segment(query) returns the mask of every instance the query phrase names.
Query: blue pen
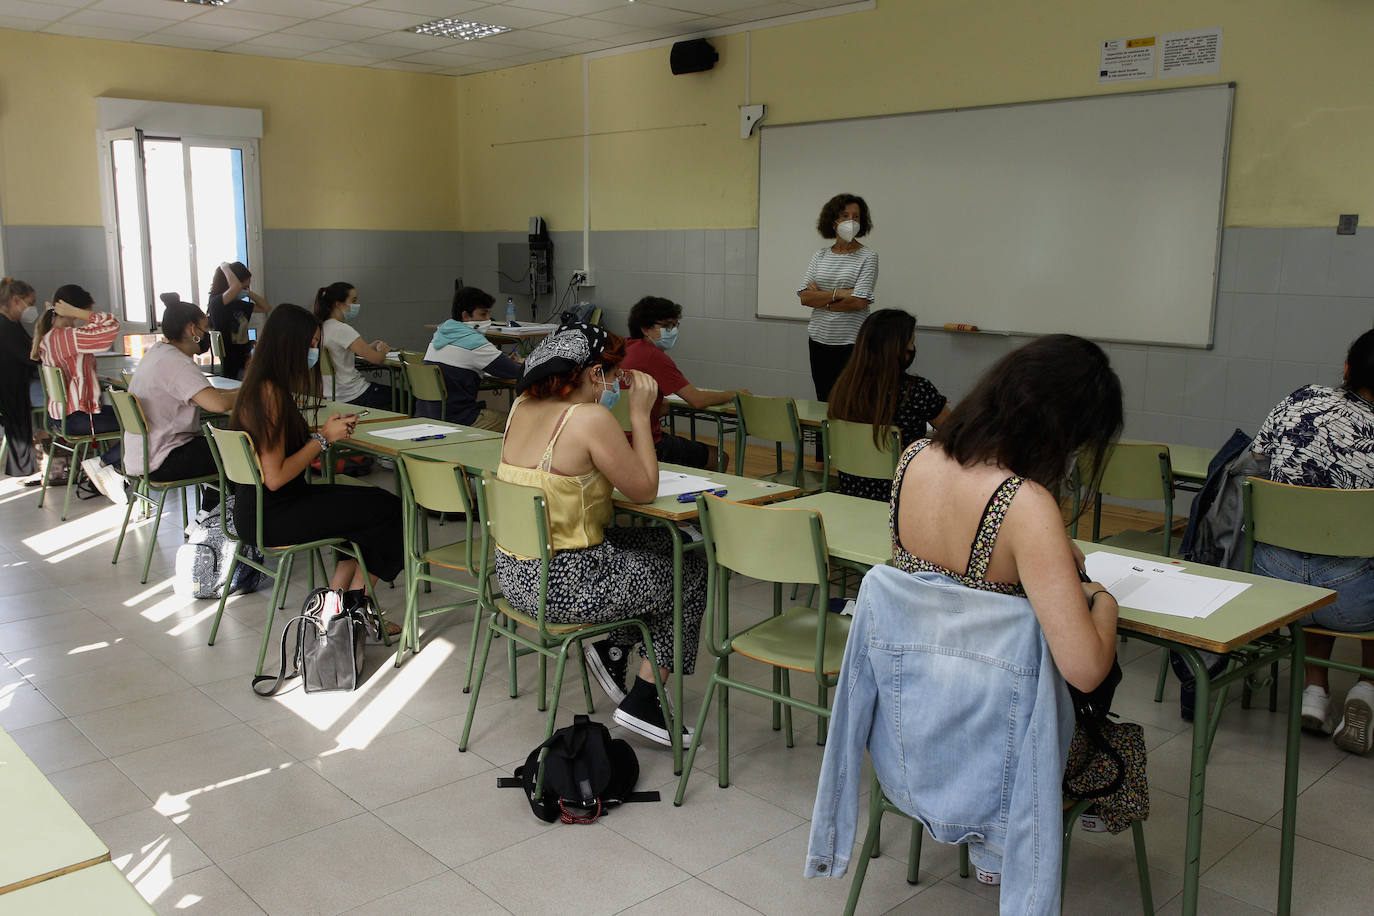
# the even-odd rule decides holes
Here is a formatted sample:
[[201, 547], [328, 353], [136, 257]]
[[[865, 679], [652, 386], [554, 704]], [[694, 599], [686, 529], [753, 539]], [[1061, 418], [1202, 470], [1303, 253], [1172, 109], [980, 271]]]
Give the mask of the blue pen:
[[718, 489], [709, 489], [681, 494], [677, 497], [677, 501], [683, 503], [689, 503], [694, 502], [697, 496], [703, 494], [708, 494], [723, 498], [728, 492], [728, 488], [720, 488]]
[[446, 438], [446, 434], [438, 434], [434, 435], [430, 435], [417, 437], [409, 441], [416, 442], [434, 440], [441, 440]]

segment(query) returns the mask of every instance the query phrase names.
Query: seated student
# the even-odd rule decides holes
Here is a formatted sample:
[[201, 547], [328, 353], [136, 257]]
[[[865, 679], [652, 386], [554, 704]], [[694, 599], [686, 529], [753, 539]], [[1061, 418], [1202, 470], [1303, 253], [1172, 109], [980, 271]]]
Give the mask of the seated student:
[[[879, 429], [896, 426], [903, 449], [926, 435], [927, 423], [938, 429], [950, 414], [946, 398], [924, 377], [907, 373], [915, 357], [915, 317], [903, 310], [883, 309], [871, 314], [860, 327], [852, 354], [831, 390], [828, 418], [873, 424], [874, 445], [885, 447]], [[866, 478], [839, 472], [839, 493], [885, 502], [891, 498], [892, 480], [884, 478]]]
[[[1342, 388], [1308, 385], [1287, 396], [1268, 415], [1251, 445], [1253, 452], [1269, 459], [1269, 475], [1273, 481], [1300, 486], [1343, 489], [1374, 489], [1374, 330], [1364, 332], [1348, 349]], [[1374, 558], [1307, 554], [1268, 544], [1255, 544], [1253, 572], [1337, 591], [1337, 601], [1299, 620], [1298, 624], [1348, 632], [1374, 631]], [[1338, 725], [1331, 709], [1327, 668], [1307, 664], [1302, 705], [1302, 728], [1331, 735], [1336, 745], [1352, 753], [1367, 754], [1374, 745], [1374, 682], [1363, 676], [1347, 693]], [[1307, 650], [1310, 656], [1330, 659], [1334, 638], [1308, 633]], [[1374, 641], [1361, 640], [1364, 667], [1374, 667]]]
[[[693, 386], [681, 372], [667, 352], [675, 346], [683, 307], [665, 298], [646, 296], [632, 307], [628, 320], [630, 338], [627, 342], [624, 369], [643, 371], [655, 380], [659, 393], [651, 414], [651, 426], [656, 456], [663, 462], [699, 468], [717, 468], [719, 444], [712, 446], [687, 438], [663, 433], [660, 422], [666, 411], [664, 397], [668, 394], [676, 394], [694, 409], [731, 402], [737, 393], [749, 394], [746, 390], [704, 391]], [[722, 469], [728, 468], [729, 454], [725, 454]]]
[[[121, 323], [111, 314], [94, 311], [94, 298], [80, 286], [69, 284], [59, 288], [35, 325], [31, 357], [45, 365], [62, 369], [67, 385], [66, 415], [68, 431], [74, 434], [115, 432], [119, 429], [113, 406], [102, 404], [94, 354], [108, 351], [119, 335]], [[99, 492], [121, 506], [127, 502], [123, 477], [116, 468], [120, 458], [120, 447], [117, 443], [102, 455], [83, 460], [81, 469]], [[49, 426], [59, 428], [62, 417], [56, 404], [49, 404]]]
[[[448, 421], [484, 429], [499, 431], [505, 428], [506, 414], [489, 408], [477, 398], [483, 373], [503, 379], [519, 379], [523, 366], [520, 360], [506, 356], [481, 333], [482, 329], [491, 325], [490, 313], [494, 298], [483, 290], [473, 287], [460, 287], [454, 293], [450, 319], [438, 327], [425, 354], [424, 364], [440, 367], [447, 391], [445, 417]], [[417, 417], [440, 418], [440, 404], [421, 400], [417, 405]]]
[[[232, 411], [238, 392], [213, 388], [192, 358], [209, 350], [208, 318], [196, 304], [177, 300], [166, 307], [162, 317], [163, 338], [145, 354], [134, 373], [128, 390], [138, 398], [148, 427], [148, 468], [144, 467], [143, 446], [137, 435], [126, 434], [124, 442], [124, 469], [131, 474], [147, 474], [153, 481], [172, 481], [216, 474], [216, 466], [200, 425], [200, 409], [223, 414]], [[215, 487], [203, 488], [199, 507], [207, 512], [218, 507], [220, 495]]]
[[[650, 410], [658, 391], [651, 378], [637, 370], [628, 373], [629, 412], [635, 443], [630, 445], [609, 409], [621, 396], [619, 363], [624, 359], [624, 341], [601, 328], [580, 323], [567, 325], [540, 343], [528, 357], [504, 441], [498, 478], [541, 489], [546, 493], [554, 554], [549, 569], [546, 620], [557, 623], [594, 622], [637, 615], [649, 626], [659, 678], [667, 677], [673, 649], [673, 561], [670, 535], [658, 527], [611, 527], [613, 487], [634, 501], [650, 502], [657, 494], [658, 466], [649, 436]], [[642, 650], [637, 679], [627, 693], [624, 687], [630, 652], [638, 640], [638, 630], [627, 627], [584, 649], [588, 666], [617, 707], [613, 717], [618, 724], [663, 745], [671, 739], [652, 681], [655, 674]], [[694, 668], [706, 596], [705, 562], [700, 552], [692, 551], [683, 558], [683, 665], [689, 675]], [[502, 592], [514, 607], [536, 614], [541, 561], [508, 555], [497, 546], [495, 563]]]
[[[319, 394], [321, 381], [317, 363], [321, 327], [309, 311], [284, 303], [272, 311], [263, 329], [256, 356], [250, 363], [230, 419], [231, 428], [247, 431], [253, 440], [263, 476], [263, 534], [269, 545], [283, 545], [333, 537], [354, 541], [362, 553], [371, 582], [396, 579], [403, 566], [402, 502], [393, 494], [379, 488], [307, 483], [309, 465], [332, 443], [351, 437], [357, 416], [333, 414], [313, 433], [293, 397], [294, 392]], [[355, 559], [341, 558], [328, 584], [332, 588], [345, 589], [345, 603], [351, 607], [367, 601], [364, 577]], [[237, 532], [250, 544], [256, 539], [256, 502], [250, 487], [238, 487], [233, 512]], [[388, 621], [389, 633], [400, 633], [400, 627]]]
[[368, 344], [354, 328], [345, 322], [355, 320], [360, 310], [357, 290], [352, 284], [340, 281], [318, 289], [313, 304], [314, 315], [322, 324], [321, 344], [328, 349], [335, 368], [333, 399], [370, 408], [390, 408], [392, 401], [392, 392], [389, 386], [370, 382], [359, 373], [354, 363], [355, 354], [373, 365], [383, 364], [390, 347], [386, 342], [380, 339]]
[[221, 373], [225, 377], [239, 379], [243, 377], [244, 369], [253, 349], [253, 343], [249, 337], [248, 326], [253, 313], [267, 313], [271, 307], [260, 295], [250, 289], [252, 274], [242, 262], [222, 262], [212, 277], [206, 302], [206, 308], [211, 329], [223, 335], [224, 357]]
[[36, 376], [36, 366], [31, 357], [32, 339], [24, 327], [23, 318], [35, 310], [36, 294], [32, 286], [21, 280], [7, 277], [0, 281], [0, 428], [7, 444], [3, 473], [12, 477], [33, 477], [24, 485], [35, 485], [42, 482], [37, 476], [38, 463], [34, 446], [30, 394], [32, 381]]

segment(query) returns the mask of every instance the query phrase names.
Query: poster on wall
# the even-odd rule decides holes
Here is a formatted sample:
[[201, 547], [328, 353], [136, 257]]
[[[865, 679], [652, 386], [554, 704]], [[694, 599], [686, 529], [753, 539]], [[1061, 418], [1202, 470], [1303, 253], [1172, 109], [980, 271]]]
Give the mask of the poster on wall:
[[1098, 82], [1103, 83], [1150, 79], [1155, 77], [1156, 36], [1106, 40], [1100, 43]]
[[1220, 51], [1222, 36], [1222, 28], [1214, 28], [1164, 34], [1160, 40], [1159, 67], [1159, 78], [1169, 78], [1216, 74], [1220, 72]]

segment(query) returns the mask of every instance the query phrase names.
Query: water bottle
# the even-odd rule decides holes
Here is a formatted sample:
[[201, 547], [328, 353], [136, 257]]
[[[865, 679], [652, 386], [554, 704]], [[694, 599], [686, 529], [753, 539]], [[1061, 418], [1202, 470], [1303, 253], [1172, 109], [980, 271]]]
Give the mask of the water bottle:
[[516, 308], [512, 297], [507, 297], [506, 302], [506, 325], [509, 327], [516, 327]]

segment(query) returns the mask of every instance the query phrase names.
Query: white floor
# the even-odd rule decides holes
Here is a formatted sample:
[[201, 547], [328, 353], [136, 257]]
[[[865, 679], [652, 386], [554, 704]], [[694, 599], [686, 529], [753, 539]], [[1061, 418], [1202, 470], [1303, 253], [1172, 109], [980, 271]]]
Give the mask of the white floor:
[[[397, 670], [384, 648], [368, 649], [368, 683], [355, 693], [254, 697], [249, 683], [267, 610], [265, 593], [232, 599], [215, 647], [205, 645], [216, 602], [176, 599], [169, 585], [180, 513], [168, 512], [146, 587], [137, 582], [148, 530], [132, 534], [118, 567], [109, 564], [120, 511], [102, 501], [80, 502], [62, 524], [59, 498], [38, 510], [35, 493], [0, 479], [0, 727], [6, 728], [110, 847], [115, 862], [159, 912], [192, 914], [601, 912], [838, 913], [850, 882], [801, 878], [819, 757], [814, 722], [799, 716], [798, 744], [790, 750], [769, 726], [764, 701], [732, 696], [731, 788], [717, 788], [714, 727], [681, 809], [664, 803], [624, 806], [593, 826], [545, 825], [532, 817], [520, 792], [495, 787], [542, 737], [542, 720], [531, 695], [533, 663], [523, 664], [521, 698], [507, 697], [505, 656], [494, 653], [468, 754], [458, 753], [470, 615], [463, 611], [425, 621], [424, 650]], [[1283, 717], [1230, 705], [1209, 768], [1200, 912], [1251, 913], [1275, 909], [1283, 761]], [[1374, 912], [1374, 760], [1349, 756], [1322, 739], [1303, 736], [1294, 913]], [[1146, 726], [1153, 811], [1146, 827], [1156, 903], [1164, 913], [1180, 911], [1189, 734], [1178, 717], [1175, 684], [1161, 706], [1150, 701], [1159, 654], [1138, 641], [1120, 647], [1127, 679], [1117, 694], [1116, 711]], [[906, 827], [893, 819], [883, 856], [870, 869], [861, 903], [863, 913], [995, 913], [997, 891], [958, 877], [955, 850], [927, 841], [919, 885], [905, 883]], [[1079, 833], [1073, 842], [1066, 913], [1136, 912], [1138, 901], [1129, 837]], [[638, 741], [643, 787], [675, 788], [667, 751]], [[755, 584], [736, 586], [737, 618], [768, 608], [771, 593]], [[704, 660], [689, 685], [688, 709], [695, 714], [708, 666]], [[580, 709], [580, 686], [569, 676], [563, 722]], [[610, 705], [594, 686], [598, 718], [609, 720]], [[383, 589], [382, 602], [399, 609], [400, 592]], [[1351, 680], [1337, 674], [1338, 697]]]

